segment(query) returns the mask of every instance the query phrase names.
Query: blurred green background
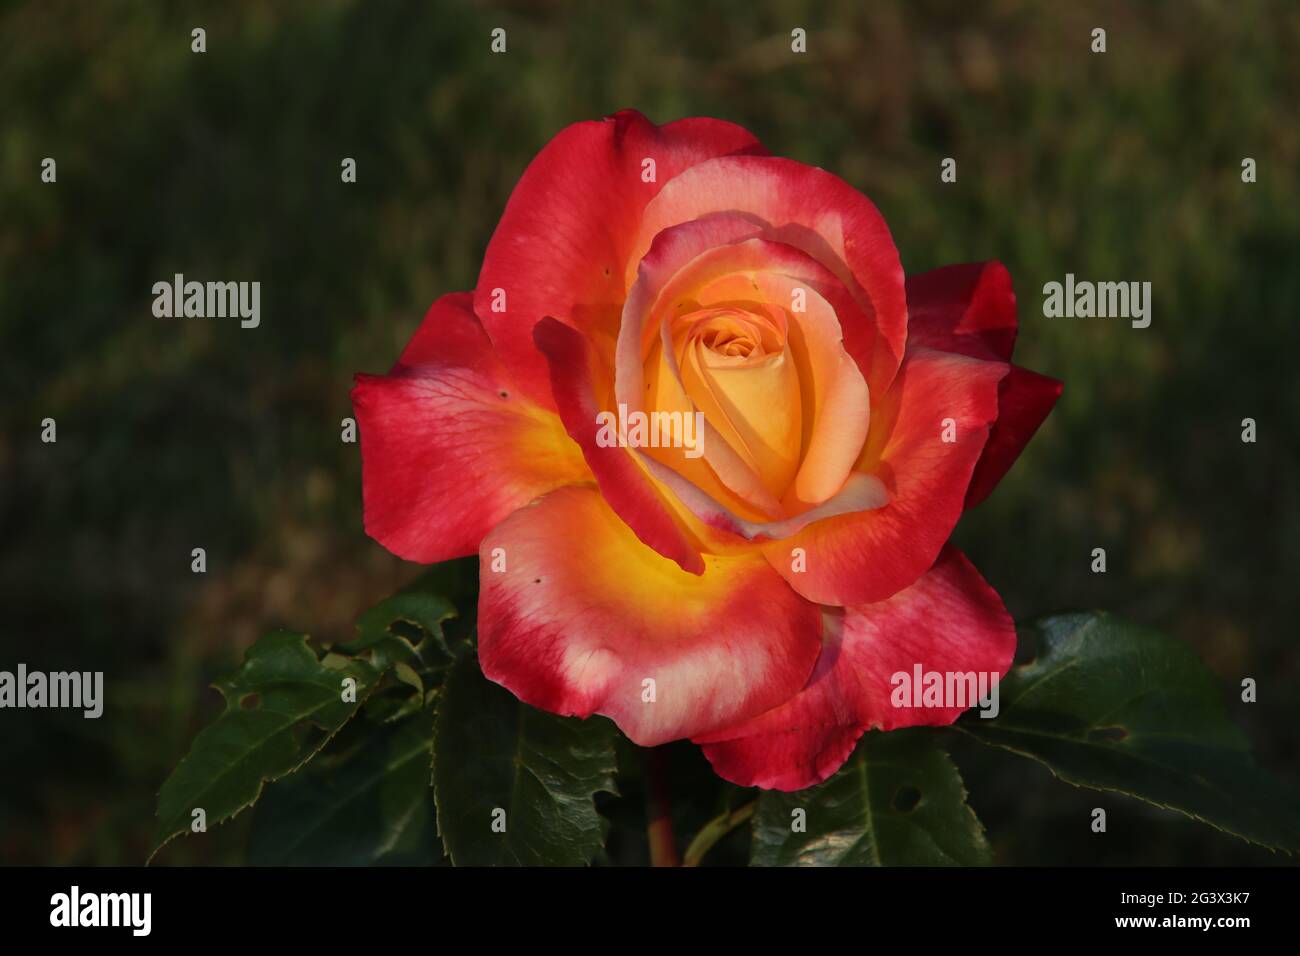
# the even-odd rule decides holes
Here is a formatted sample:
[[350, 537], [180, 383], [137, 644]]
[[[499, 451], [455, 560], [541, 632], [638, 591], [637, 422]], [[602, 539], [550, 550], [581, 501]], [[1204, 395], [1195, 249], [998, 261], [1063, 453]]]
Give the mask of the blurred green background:
[[[908, 272], [996, 257], [1009, 266], [1021, 301], [1020, 363], [1066, 381], [1063, 401], [1001, 488], [960, 526], [957, 538], [1019, 619], [1062, 608], [1100, 606], [1185, 638], [1220, 676], [1231, 715], [1251, 733], [1263, 766], [1299, 784], [1300, 389], [1295, 372], [1300, 312], [1300, 6], [1289, 3], [897, 3], [692, 0], [651, 4], [376, 2], [81, 3], [44, 1], [0, 5], [0, 668], [105, 670], [107, 710], [98, 722], [63, 712], [0, 712], [0, 863], [141, 863], [148, 854], [156, 788], [221, 702], [209, 685], [261, 631], [289, 625], [330, 641], [347, 636], [356, 613], [418, 574], [362, 534], [357, 446], [339, 442], [353, 372], [386, 370], [437, 295], [473, 287], [484, 246], [524, 165], [563, 125], [634, 106], [656, 121], [706, 114], [745, 124], [774, 152], [832, 170], [869, 195], [886, 215]], [[1132, 800], [1071, 790], [1034, 764], [956, 740], [954, 753], [1003, 863], [1268, 863], [1280, 858]], [[150, 286], [173, 275], [262, 281], [262, 327], [241, 331], [236, 320], [155, 320]], [[1120, 319], [1043, 319], [1041, 287], [1070, 271], [1080, 278], [1152, 282], [1153, 325], [1137, 331]], [[240, 862], [247, 819], [168, 847], [164, 862]], [[714, 780], [690, 746], [675, 748], [679, 811], [689, 822], [712, 809]], [[1112, 807], [1106, 837], [1089, 832], [1088, 807]], [[1259, 703], [1242, 705], [1235, 690], [1245, 675], [1259, 680]], [[1089, 572], [1091, 548], [1107, 548], [1109, 573]], [[509, 52], [492, 56], [488, 33], [506, 27]], [[940, 184], [939, 162], [958, 159], [958, 183]], [[790, 53], [790, 30], [808, 30], [808, 54]], [[43, 157], [58, 160], [58, 184], [39, 182]], [[190, 573], [190, 550], [207, 548], [208, 573]], [[340, 183], [342, 157], [358, 160], [358, 183]], [[1088, 51], [1093, 27], [1108, 30], [1108, 53]], [[190, 29], [207, 29], [207, 53], [190, 53]], [[58, 444], [39, 441], [44, 417], [57, 419]], [[1245, 416], [1258, 420], [1258, 443], [1239, 441]], [[1258, 183], [1240, 182], [1244, 156], [1258, 161]]]

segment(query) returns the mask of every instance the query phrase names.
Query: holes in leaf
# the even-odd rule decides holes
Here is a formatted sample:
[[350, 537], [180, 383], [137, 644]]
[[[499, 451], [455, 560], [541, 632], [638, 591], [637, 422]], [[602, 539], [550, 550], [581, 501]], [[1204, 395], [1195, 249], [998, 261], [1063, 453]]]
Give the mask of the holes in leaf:
[[395, 636], [406, 640], [413, 644], [420, 642], [426, 635], [425, 630], [417, 623], [408, 619], [399, 618], [392, 621], [388, 626], [389, 633]]
[[909, 813], [918, 806], [922, 796], [921, 791], [916, 787], [909, 785], [903, 785], [895, 793], [892, 802], [893, 809], [901, 813]]

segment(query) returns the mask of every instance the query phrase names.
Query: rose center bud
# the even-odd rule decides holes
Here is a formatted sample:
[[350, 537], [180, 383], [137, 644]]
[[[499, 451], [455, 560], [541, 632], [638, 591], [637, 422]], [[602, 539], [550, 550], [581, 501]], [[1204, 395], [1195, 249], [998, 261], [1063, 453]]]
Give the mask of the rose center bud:
[[713, 427], [750, 466], [766, 489], [779, 500], [799, 468], [801, 441], [801, 407], [798, 371], [787, 343], [785, 314], [763, 305], [748, 303], [704, 308], [674, 316], [671, 334], [674, 351], [686, 393]]

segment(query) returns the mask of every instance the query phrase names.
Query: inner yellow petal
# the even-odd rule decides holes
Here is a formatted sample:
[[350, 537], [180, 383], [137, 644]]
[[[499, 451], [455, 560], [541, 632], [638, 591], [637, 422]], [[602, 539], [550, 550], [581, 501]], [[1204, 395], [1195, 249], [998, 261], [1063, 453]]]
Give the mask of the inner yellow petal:
[[773, 317], [764, 313], [716, 312], [682, 318], [680, 335], [673, 335], [685, 391], [714, 427], [750, 465], [768, 491], [779, 498], [788, 487], [799, 467], [802, 429], [798, 368]]

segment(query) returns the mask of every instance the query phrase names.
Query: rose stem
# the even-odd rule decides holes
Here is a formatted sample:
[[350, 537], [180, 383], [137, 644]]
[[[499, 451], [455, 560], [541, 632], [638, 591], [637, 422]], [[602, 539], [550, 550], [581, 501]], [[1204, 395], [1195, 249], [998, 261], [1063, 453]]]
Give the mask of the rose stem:
[[651, 747], [645, 751], [645, 763], [647, 779], [647, 832], [652, 866], [679, 866], [680, 862], [672, 827], [671, 806], [668, 784], [667, 756], [662, 747]]
[[757, 803], [752, 802], [722, 814], [708, 823], [691, 842], [686, 851], [683, 867], [696, 867], [712, 847], [735, 828], [750, 819], [754, 812]]

